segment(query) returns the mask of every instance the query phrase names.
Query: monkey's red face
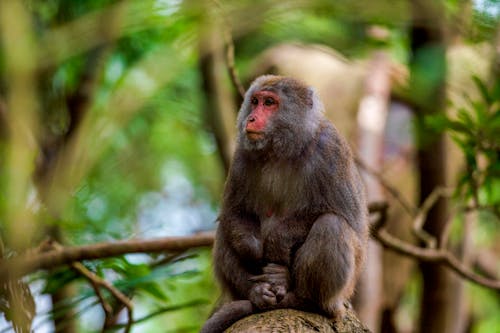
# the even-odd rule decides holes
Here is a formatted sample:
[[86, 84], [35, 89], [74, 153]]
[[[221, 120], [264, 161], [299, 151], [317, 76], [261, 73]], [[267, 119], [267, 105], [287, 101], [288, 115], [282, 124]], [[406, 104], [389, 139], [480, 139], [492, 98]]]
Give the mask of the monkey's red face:
[[246, 121], [245, 131], [248, 138], [253, 141], [258, 140], [263, 138], [266, 127], [272, 115], [278, 111], [280, 100], [279, 96], [274, 92], [265, 90], [261, 90], [254, 93], [250, 99], [251, 109], [252, 110]]

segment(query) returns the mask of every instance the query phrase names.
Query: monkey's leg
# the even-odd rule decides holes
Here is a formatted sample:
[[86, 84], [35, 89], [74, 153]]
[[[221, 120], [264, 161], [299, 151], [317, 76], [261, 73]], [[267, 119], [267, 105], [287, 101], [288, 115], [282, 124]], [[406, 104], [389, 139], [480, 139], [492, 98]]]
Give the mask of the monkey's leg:
[[251, 302], [247, 300], [240, 300], [238, 301], [233, 301], [229, 303], [225, 304], [211, 317], [205, 323], [200, 332], [201, 333], [221, 333], [229, 327], [235, 322], [244, 317], [256, 312]]
[[297, 251], [293, 265], [292, 273], [295, 284], [294, 294], [296, 298], [310, 301], [331, 317], [341, 317], [345, 309], [344, 302], [351, 296], [355, 284], [356, 272], [356, 258], [360, 243], [359, 238], [344, 219], [334, 214], [326, 214], [319, 217], [313, 225], [304, 243]]

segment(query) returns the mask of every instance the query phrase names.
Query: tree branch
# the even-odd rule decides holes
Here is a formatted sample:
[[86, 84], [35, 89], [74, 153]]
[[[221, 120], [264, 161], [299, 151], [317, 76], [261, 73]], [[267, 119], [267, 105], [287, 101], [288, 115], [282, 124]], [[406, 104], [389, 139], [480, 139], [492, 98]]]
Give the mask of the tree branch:
[[224, 42], [226, 50], [226, 64], [229, 75], [232, 83], [243, 100], [245, 93], [245, 89], [242, 84], [240, 80], [235, 67], [234, 54], [234, 44], [232, 39], [232, 35], [230, 29], [230, 24], [226, 18], [227, 16], [223, 7], [221, 3], [217, 0], [212, 0], [216, 6], [221, 12], [220, 18], [222, 18], [223, 22], [223, 28], [222, 26]]
[[[2, 282], [25, 275], [40, 269], [47, 269], [71, 264], [77, 261], [99, 259], [131, 253], [154, 253], [172, 251], [177, 252], [199, 247], [208, 247], [213, 245], [214, 237], [214, 232], [205, 232], [190, 236], [160, 238], [151, 240], [138, 240], [120, 241], [112, 243], [101, 243], [90, 245], [74, 247], [64, 247], [38, 254], [30, 253], [9, 259], [0, 260], [0, 282]], [[496, 290], [500, 290], [500, 281], [492, 278], [486, 278], [474, 272], [467, 267], [450, 252], [443, 248], [422, 248], [406, 242], [393, 236], [386, 231], [384, 227], [387, 217], [388, 204], [384, 202], [372, 202], [368, 207], [370, 214], [378, 214], [377, 218], [372, 225], [372, 236], [376, 239], [386, 248], [400, 254], [425, 262], [441, 263], [462, 277], [477, 284]]]
[[436, 249], [419, 247], [403, 241], [389, 234], [384, 228], [385, 223], [387, 219], [387, 204], [381, 203], [374, 204], [370, 205], [370, 213], [379, 212], [378, 219], [372, 224], [372, 236], [379, 241], [384, 247], [397, 253], [417, 259], [423, 262], [441, 263], [462, 277], [472, 282], [496, 290], [500, 290], [500, 281], [495, 279], [486, 278], [474, 272], [468, 267], [467, 267], [450, 252], [442, 248]]
[[99, 259], [131, 253], [150, 253], [172, 251], [183, 251], [192, 248], [211, 246], [213, 244], [214, 232], [198, 233], [192, 236], [172, 237], [167, 237], [149, 240], [134, 240], [100, 243], [90, 245], [71, 247], [64, 247], [39, 254], [30, 253], [9, 259], [2, 259], [0, 262], [0, 282], [19, 277], [38, 270], [58, 267], [64, 265], [68, 265], [77, 261]]
[[431, 193], [425, 200], [415, 215], [413, 223], [412, 230], [417, 237], [426, 244], [427, 247], [431, 248], [435, 248], [437, 245], [437, 241], [435, 237], [423, 229], [424, 224], [426, 220], [428, 213], [441, 197], [445, 197], [447, 198], [453, 193], [450, 189], [443, 187], [436, 187]]
[[106, 289], [119, 301], [127, 308], [128, 319], [125, 328], [125, 333], [129, 333], [133, 322], [133, 306], [129, 299], [119, 290], [112, 285], [112, 284], [96, 275], [96, 274], [87, 269], [84, 265], [78, 262], [71, 263], [71, 267], [86, 278], [91, 284], [95, 292], [98, 297], [105, 312], [107, 321], [112, 314], [113, 316], [113, 312], [109, 305], [106, 301], [99, 289], [100, 286]]

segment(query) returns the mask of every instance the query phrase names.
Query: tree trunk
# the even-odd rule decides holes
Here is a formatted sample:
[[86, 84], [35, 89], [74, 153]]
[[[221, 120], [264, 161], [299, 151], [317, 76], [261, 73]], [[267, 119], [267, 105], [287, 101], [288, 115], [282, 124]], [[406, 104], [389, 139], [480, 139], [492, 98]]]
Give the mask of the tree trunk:
[[[445, 41], [443, 25], [444, 9], [441, 3], [433, 0], [417, 0], [411, 2], [412, 6], [411, 47], [412, 54], [411, 65], [411, 94], [415, 98], [413, 104], [417, 119], [418, 163], [420, 194], [419, 200], [421, 204], [432, 192], [435, 188], [446, 185], [446, 158], [445, 139], [443, 133], [438, 132], [429, 127], [425, 121], [428, 117], [444, 112], [446, 96], [445, 89], [446, 68]], [[420, 310], [420, 324], [419, 331], [429, 333], [440, 333], [455, 332], [460, 320], [460, 314], [454, 304], [455, 298], [459, 299], [463, 286], [461, 281], [453, 278], [446, 268], [439, 264], [423, 263], [420, 265], [422, 276], [423, 286]], [[424, 229], [438, 240], [443, 232], [447, 222], [448, 214], [447, 200], [442, 197], [430, 211], [424, 225]]]

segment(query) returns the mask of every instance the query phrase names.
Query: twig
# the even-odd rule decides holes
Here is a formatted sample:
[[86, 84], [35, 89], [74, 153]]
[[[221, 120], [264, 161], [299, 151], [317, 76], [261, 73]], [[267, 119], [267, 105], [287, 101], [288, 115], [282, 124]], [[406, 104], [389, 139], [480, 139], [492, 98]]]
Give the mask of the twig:
[[99, 290], [99, 287], [102, 287], [109, 291], [113, 296], [127, 308], [128, 320], [125, 326], [125, 332], [127, 333], [130, 331], [133, 321], [133, 306], [129, 299], [120, 291], [115, 287], [107, 281], [101, 278], [94, 273], [89, 270], [82, 264], [77, 262], [71, 264], [71, 267], [75, 269], [79, 273], [89, 280], [97, 294], [102, 306], [105, 311], [107, 317], [113, 314], [113, 312], [109, 304], [105, 300]]
[[472, 261], [474, 268], [478, 271], [483, 275], [491, 279], [495, 279], [498, 271], [496, 263], [497, 263], [497, 257], [493, 251], [483, 249], [476, 252]]
[[131, 253], [156, 253], [170, 251], [182, 251], [193, 248], [211, 246], [213, 242], [214, 236], [214, 232], [206, 232], [190, 236], [174, 237], [167, 237], [148, 240], [134, 240], [100, 243], [90, 245], [71, 247], [63, 247], [50, 251], [38, 254], [29, 254], [7, 259], [0, 260], [0, 283], [41, 269], [55, 268], [64, 265], [68, 265], [74, 262], [88, 260], [106, 258]]
[[355, 156], [355, 161], [363, 170], [372, 175], [375, 176], [380, 183], [394, 199], [396, 199], [403, 208], [410, 216], [414, 216], [416, 213], [416, 208], [405, 199], [401, 192], [400, 192], [385, 179], [381, 173], [375, 170], [369, 166], [362, 160], [357, 156]]
[[443, 187], [436, 187], [431, 193], [424, 201], [420, 208], [418, 210], [413, 222], [412, 229], [413, 233], [430, 248], [436, 248], [437, 242], [435, 237], [424, 230], [423, 226], [427, 217], [428, 213], [441, 197], [447, 197], [451, 195], [451, 190], [447, 188]]
[[[117, 300], [127, 308], [128, 318], [127, 324], [125, 327], [125, 332], [127, 333], [130, 331], [133, 320], [133, 306], [129, 299], [119, 290], [111, 284], [86, 268], [81, 262], [72, 262], [70, 265], [74, 270], [85, 277], [90, 283], [105, 313], [107, 321], [113, 314], [113, 309], [102, 294], [100, 290], [100, 287], [107, 289]], [[39, 246], [40, 251], [46, 252], [51, 250], [58, 251], [62, 251], [63, 249], [62, 245], [54, 241], [45, 241]]]
[[422, 248], [403, 241], [389, 234], [384, 228], [385, 223], [387, 220], [387, 205], [378, 204], [377, 206], [370, 205], [370, 213], [379, 212], [379, 217], [372, 225], [372, 236], [380, 242], [384, 247], [397, 253], [417, 259], [424, 262], [428, 262], [439, 263], [444, 265], [462, 277], [479, 285], [496, 290], [500, 290], [500, 280], [494, 279], [486, 278], [473, 272], [470, 268], [467, 267], [450, 252], [442, 248], [437, 249], [427, 248]]
[[99, 285], [94, 278], [89, 278], [89, 276], [96, 275], [88, 270], [83, 264], [79, 263], [74, 263], [70, 265], [72, 266], [71, 267], [80, 274], [86, 277], [89, 281], [94, 291], [94, 292], [98, 298], [105, 313], [105, 316], [108, 317], [112, 315], [113, 314], [113, 310], [111, 306], [106, 300], [99, 287]]
[[226, 61], [230, 77], [233, 84], [237, 90], [243, 100], [245, 94], [245, 90], [238, 76], [235, 65], [234, 56], [234, 45], [230, 31], [229, 32], [228, 28], [223, 30], [226, 47]]
[[396, 199], [406, 212], [413, 218], [412, 231], [417, 238], [426, 244], [427, 247], [432, 248], [436, 248], [438, 242], [437, 242], [436, 238], [423, 229], [424, 223], [430, 210], [436, 203], [440, 197], [449, 197], [452, 193], [451, 189], [443, 187], [436, 188], [425, 200], [421, 207], [417, 208], [410, 204], [399, 191], [386, 180], [381, 173], [368, 166], [363, 160], [356, 156], [354, 161], [365, 171], [376, 177], [380, 183], [392, 197]]
[[220, 16], [223, 21], [223, 36], [225, 45], [226, 53], [226, 64], [231, 81], [234, 86], [237, 90], [241, 97], [244, 98], [245, 90], [240, 80], [236, 70], [234, 56], [234, 45], [230, 29], [230, 25], [226, 17], [227, 17], [224, 9], [221, 3], [217, 0], [212, 0], [215, 5], [221, 12]]
[[[164, 307], [157, 310], [144, 316], [133, 321], [134, 326], [135, 325], [148, 320], [154, 317], [162, 314], [166, 312], [173, 311], [199, 305], [205, 304], [209, 303], [207, 301], [203, 300], [195, 300], [186, 303], [175, 305]], [[113, 326], [108, 328], [108, 331], [113, 330], [117, 330], [122, 328], [126, 325], [122, 324], [117, 324]]]

